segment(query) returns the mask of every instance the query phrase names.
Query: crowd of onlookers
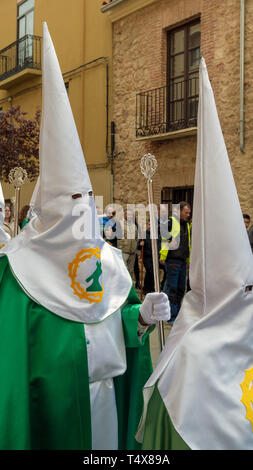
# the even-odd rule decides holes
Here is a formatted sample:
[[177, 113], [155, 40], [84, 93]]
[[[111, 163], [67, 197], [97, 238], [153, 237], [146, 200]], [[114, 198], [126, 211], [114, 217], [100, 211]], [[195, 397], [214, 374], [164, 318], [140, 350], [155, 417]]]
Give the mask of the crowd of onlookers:
[[[189, 275], [189, 267], [191, 251], [191, 207], [187, 202], [183, 201], [179, 203], [179, 208], [170, 217], [168, 214], [168, 204], [161, 204], [158, 209], [157, 224], [157, 233], [156, 248], [158, 252], [160, 279], [160, 290], [166, 293], [170, 299], [171, 309], [171, 324], [177, 317], [183, 297], [186, 291], [190, 290]], [[140, 290], [141, 299], [145, 294], [155, 291], [154, 282], [151, 231], [150, 228], [150, 220], [146, 221], [145, 231], [142, 232], [136, 221], [134, 212], [128, 208], [124, 212], [124, 219], [120, 221], [116, 220], [116, 212], [114, 208], [110, 206], [100, 218], [102, 234], [105, 240], [114, 246], [122, 250], [123, 257], [136, 288]], [[243, 214], [244, 221], [253, 253], [253, 226], [250, 225], [250, 218], [248, 214]]]
[[[155, 244], [158, 254], [160, 278], [160, 290], [168, 294], [171, 306], [171, 323], [177, 317], [184, 294], [190, 288], [188, 275], [191, 249], [191, 207], [187, 202], [182, 201], [172, 215], [168, 216], [168, 205], [162, 203], [158, 209], [157, 220], [157, 236]], [[136, 220], [134, 210], [126, 209], [121, 220], [116, 219], [116, 211], [113, 206], [107, 206], [105, 213], [99, 216], [102, 237], [114, 247], [122, 250], [122, 255], [130, 274], [141, 297], [155, 290], [154, 285], [152, 242], [150, 220], [146, 221], [145, 231], [142, 231]], [[12, 239], [14, 235], [14, 221], [13, 206], [11, 200], [5, 200], [5, 215], [3, 227]], [[29, 205], [25, 205], [20, 212], [18, 226], [18, 232], [29, 222]], [[253, 253], [253, 226], [250, 222], [249, 214], [242, 214], [252, 250]]]
[[162, 203], [158, 209], [157, 220], [157, 237], [152, 249], [152, 241], [150, 223], [149, 219], [146, 223], [145, 231], [142, 231], [136, 220], [134, 211], [130, 209], [125, 209], [123, 220], [116, 220], [116, 210], [112, 207], [107, 207], [105, 214], [100, 216], [101, 232], [105, 240], [114, 246], [122, 250], [123, 258], [137, 289], [140, 289], [141, 300], [143, 295], [154, 291], [153, 256], [151, 250], [156, 249], [158, 253], [160, 277], [160, 289], [168, 295], [171, 304], [172, 322], [174, 321], [180, 308], [181, 302], [187, 287], [187, 277], [191, 247], [191, 225], [190, 221], [191, 211], [190, 205], [184, 201], [179, 204], [179, 209], [170, 216], [168, 214], [168, 205]]

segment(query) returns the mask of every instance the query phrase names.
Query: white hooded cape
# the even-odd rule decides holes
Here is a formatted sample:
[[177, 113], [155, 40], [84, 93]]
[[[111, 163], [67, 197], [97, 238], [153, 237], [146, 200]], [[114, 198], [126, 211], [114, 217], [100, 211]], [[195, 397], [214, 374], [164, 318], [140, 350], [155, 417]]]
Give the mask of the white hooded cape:
[[[123, 261], [121, 252], [104, 242], [101, 235], [93, 197], [88, 194], [92, 189], [78, 135], [61, 72], [52, 41], [46, 24], [43, 24], [43, 103], [40, 142], [40, 178], [35, 189], [33, 211], [36, 215], [12, 241], [0, 251], [7, 255], [13, 274], [23, 289], [31, 298], [57, 315], [75, 321], [86, 323], [100, 322], [118, 310], [126, 300], [132, 285], [132, 281]], [[71, 197], [77, 194], [82, 196], [75, 199]]]
[[176, 430], [191, 449], [217, 449], [224, 450], [253, 449], [253, 413], [252, 409], [253, 351], [253, 259], [247, 234], [216, 109], [214, 98], [204, 59], [202, 58], [200, 68], [200, 84], [198, 126], [198, 138], [192, 232], [192, 252], [190, 270], [190, 284], [192, 290], [185, 295], [181, 309], [152, 375], [145, 386], [144, 392], [145, 404], [143, 418], [137, 435], [138, 439], [142, 439], [148, 402], [156, 384]]

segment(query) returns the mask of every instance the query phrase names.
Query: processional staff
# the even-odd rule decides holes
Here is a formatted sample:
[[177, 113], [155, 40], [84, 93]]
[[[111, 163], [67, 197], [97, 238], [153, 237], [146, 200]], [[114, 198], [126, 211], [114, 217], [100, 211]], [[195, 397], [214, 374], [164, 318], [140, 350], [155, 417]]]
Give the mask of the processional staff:
[[26, 180], [27, 178], [27, 174], [26, 170], [21, 167], [16, 167], [11, 170], [10, 171], [8, 176], [9, 180], [10, 183], [14, 186], [15, 190], [15, 201], [14, 222], [14, 235], [15, 237], [18, 233], [18, 223], [20, 207], [20, 191], [22, 186]]
[[[159, 293], [160, 291], [160, 287], [159, 264], [158, 257], [157, 236], [155, 215], [154, 210], [153, 193], [152, 178], [156, 172], [157, 166], [157, 162], [155, 156], [149, 153], [144, 155], [141, 159], [140, 167], [143, 174], [147, 180], [148, 198], [149, 203], [150, 221], [151, 240], [152, 248], [153, 271], [154, 275], [154, 283], [155, 291]], [[164, 326], [162, 321], [158, 321], [158, 328], [160, 347], [161, 351], [163, 348], [165, 343], [164, 334]]]

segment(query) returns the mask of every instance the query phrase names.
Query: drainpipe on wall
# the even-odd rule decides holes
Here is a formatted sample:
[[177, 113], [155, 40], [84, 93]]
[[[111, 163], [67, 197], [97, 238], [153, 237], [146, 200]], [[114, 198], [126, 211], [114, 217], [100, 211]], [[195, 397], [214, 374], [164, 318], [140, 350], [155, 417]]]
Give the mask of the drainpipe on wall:
[[115, 125], [114, 121], [111, 121], [111, 155], [107, 154], [108, 157], [111, 163], [111, 175], [110, 173], [111, 182], [110, 180], [111, 186], [111, 203], [115, 202], [114, 201], [114, 160], [115, 156], [114, 152], [115, 148]]
[[245, 123], [244, 118], [244, 47], [245, 25], [245, 0], [240, 0], [240, 152], [244, 152], [245, 137], [244, 132]]

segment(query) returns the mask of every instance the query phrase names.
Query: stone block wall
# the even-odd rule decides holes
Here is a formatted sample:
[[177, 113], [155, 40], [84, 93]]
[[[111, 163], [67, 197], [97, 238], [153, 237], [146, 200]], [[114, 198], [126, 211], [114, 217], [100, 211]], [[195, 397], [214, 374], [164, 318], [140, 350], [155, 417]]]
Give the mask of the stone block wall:
[[166, 34], [169, 29], [200, 16], [201, 20], [201, 51], [206, 61], [220, 119], [243, 212], [249, 212], [253, 219], [253, 168], [252, 164], [253, 148], [252, 126], [253, 92], [251, 75], [253, 64], [250, 59], [251, 55], [253, 20], [253, 2], [246, 2], [245, 44], [245, 153], [240, 152], [240, 137], [239, 133], [240, 119], [240, 2], [236, 0], [177, 0], [160, 0], [113, 23], [113, 118], [116, 124], [116, 151], [121, 153], [115, 161], [114, 172], [114, 188], [115, 202], [122, 204], [133, 203], [147, 203], [146, 181], [140, 170], [140, 158], [149, 151], [157, 157], [158, 169], [154, 179], [155, 201], [160, 204], [161, 188], [168, 186], [192, 186], [194, 181], [196, 146], [196, 135], [161, 141], [138, 141], [135, 134], [136, 114], [136, 95], [140, 92], [166, 85], [167, 63], [167, 49]]

